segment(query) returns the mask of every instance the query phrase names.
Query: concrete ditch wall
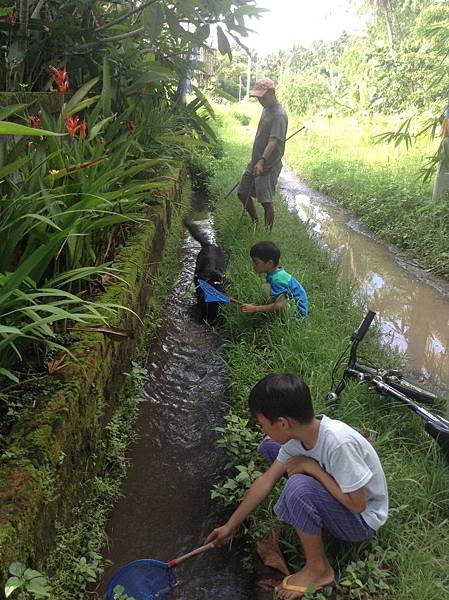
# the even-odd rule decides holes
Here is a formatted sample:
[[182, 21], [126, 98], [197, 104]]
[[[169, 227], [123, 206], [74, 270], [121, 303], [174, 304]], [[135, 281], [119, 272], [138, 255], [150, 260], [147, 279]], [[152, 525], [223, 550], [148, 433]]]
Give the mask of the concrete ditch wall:
[[136, 315], [123, 310], [108, 324], [130, 331], [130, 336], [118, 342], [100, 333], [78, 333], [78, 340], [70, 348], [77, 360], [66, 357], [64, 368], [46, 377], [33, 409], [22, 416], [11, 433], [9, 447], [0, 460], [0, 570], [2, 577], [6, 577], [9, 564], [15, 559], [39, 568], [40, 557], [45, 557], [53, 543], [56, 523], [70, 524], [72, 508], [89, 492], [91, 480], [105, 462], [101, 444], [107, 424], [117, 405], [121, 387], [138, 339], [139, 328], [152, 291], [152, 282], [157, 275], [158, 266], [163, 254], [166, 235], [171, 223], [172, 205], [179, 202], [185, 177], [182, 172], [169, 192], [158, 192], [148, 210], [148, 222], [141, 226], [119, 253], [114, 263], [124, 280], [109, 285], [98, 301], [120, 304], [133, 310]]

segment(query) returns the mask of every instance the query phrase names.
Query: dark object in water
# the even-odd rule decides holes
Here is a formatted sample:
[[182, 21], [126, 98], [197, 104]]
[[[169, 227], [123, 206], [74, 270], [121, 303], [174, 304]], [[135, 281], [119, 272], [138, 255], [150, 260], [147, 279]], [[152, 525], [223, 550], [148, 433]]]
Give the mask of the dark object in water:
[[201, 249], [197, 256], [194, 274], [194, 280], [197, 302], [197, 306], [202, 319], [209, 323], [213, 323], [217, 321], [219, 313], [219, 302], [205, 302], [204, 293], [198, 283], [198, 279], [202, 279], [211, 285], [221, 293], [225, 293], [224, 288], [224, 276], [226, 265], [225, 255], [220, 247], [210, 242], [206, 235], [202, 232], [197, 224], [185, 219], [184, 224], [189, 231], [193, 238], [201, 244]]

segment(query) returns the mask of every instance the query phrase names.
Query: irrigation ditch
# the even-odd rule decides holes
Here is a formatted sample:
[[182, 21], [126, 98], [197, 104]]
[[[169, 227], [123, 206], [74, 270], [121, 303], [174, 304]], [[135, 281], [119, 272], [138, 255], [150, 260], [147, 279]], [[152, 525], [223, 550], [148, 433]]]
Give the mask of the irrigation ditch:
[[[224, 518], [222, 502], [211, 500], [210, 490], [223, 470], [226, 459], [225, 452], [217, 447], [215, 427], [222, 426], [227, 412], [225, 372], [223, 364], [216, 355], [220, 342], [219, 335], [210, 327], [200, 321], [196, 311], [192, 281], [195, 261], [200, 245], [187, 234], [179, 257], [180, 269], [175, 284], [166, 301], [164, 317], [144, 362], [149, 376], [141, 391], [142, 401], [136, 428], [136, 438], [127, 455], [130, 466], [118, 501], [107, 524], [107, 547], [104, 554], [107, 565], [98, 594], [103, 597], [106, 583], [118, 567], [138, 558], [150, 557], [165, 561], [201, 545], [208, 532]], [[213, 598], [252, 599], [252, 586], [249, 576], [242, 567], [242, 551], [238, 544], [231, 549], [212, 550], [189, 561], [177, 570], [178, 584], [171, 597], [187, 600]], [[190, 216], [209, 236], [213, 238], [213, 221], [203, 197], [195, 195]]]

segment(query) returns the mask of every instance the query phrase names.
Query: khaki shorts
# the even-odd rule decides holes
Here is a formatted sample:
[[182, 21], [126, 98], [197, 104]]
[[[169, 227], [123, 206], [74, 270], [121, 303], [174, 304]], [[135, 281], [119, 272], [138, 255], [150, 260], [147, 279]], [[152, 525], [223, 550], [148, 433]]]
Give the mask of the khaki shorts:
[[282, 163], [278, 166], [274, 166], [265, 174], [255, 177], [250, 171], [245, 171], [241, 179], [237, 194], [242, 198], [255, 197], [259, 203], [271, 203], [274, 201], [276, 184], [282, 169]]

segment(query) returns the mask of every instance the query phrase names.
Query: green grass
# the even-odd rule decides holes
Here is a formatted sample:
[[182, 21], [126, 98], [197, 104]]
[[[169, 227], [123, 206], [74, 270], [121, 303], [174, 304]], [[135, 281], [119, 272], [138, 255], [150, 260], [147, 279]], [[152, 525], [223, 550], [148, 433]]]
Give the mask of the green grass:
[[[285, 157], [290, 167], [313, 187], [325, 193], [360, 217], [361, 221], [378, 233], [380, 237], [401, 247], [424, 267], [449, 278], [449, 209], [446, 199], [436, 203], [432, 201], [433, 178], [424, 184], [419, 171], [438, 146], [438, 140], [422, 140], [407, 151], [403, 146], [395, 148], [393, 144], [376, 143], [374, 137], [384, 132], [398, 130], [401, 120], [397, 118], [370, 120], [364, 117], [348, 118], [314, 118], [306, 121], [307, 129], [287, 143]], [[296, 123], [292, 122], [289, 131], [295, 131]]]
[[[230, 459], [234, 467], [254, 452], [254, 436], [243, 435], [246, 428], [255, 426], [247, 423], [246, 402], [250, 388], [263, 376], [272, 371], [292, 371], [301, 375], [310, 386], [318, 413], [325, 410], [324, 394], [331, 389], [331, 372], [334, 364], [362, 317], [363, 307], [355, 288], [340, 281], [338, 264], [308, 236], [304, 226], [296, 216], [289, 213], [283, 201], [278, 197], [276, 222], [271, 236], [262, 229], [254, 233], [247, 216], [240, 220], [241, 208], [235, 195], [224, 201], [225, 193], [235, 184], [250, 153], [250, 141], [239, 123], [226, 113], [222, 118], [221, 134], [224, 140], [225, 154], [218, 167], [211, 189], [216, 202], [215, 221], [220, 242], [230, 253], [228, 272], [230, 294], [246, 302], [259, 302], [263, 295], [263, 281], [252, 272], [248, 249], [257, 240], [272, 238], [281, 248], [281, 264], [303, 284], [309, 295], [310, 315], [300, 323], [292, 315], [242, 315], [235, 305], [226, 305], [224, 311], [224, 359], [227, 363], [231, 413], [243, 420], [228, 422], [228, 437], [223, 437], [224, 445], [234, 445]], [[344, 392], [335, 415], [375, 439], [374, 444], [383, 462], [389, 486], [391, 509], [389, 520], [371, 543], [333, 548], [332, 561], [346, 587], [341, 586], [338, 598], [389, 600], [442, 600], [449, 584], [448, 529], [449, 503], [447, 491], [448, 470], [435, 444], [423, 431], [423, 423], [403, 406], [353, 385]], [[273, 523], [272, 498], [249, 518], [247, 532], [251, 540], [260, 537]], [[374, 361], [386, 365], [397, 360], [379, 349], [377, 332], [370, 332], [360, 351]], [[293, 568], [301, 565], [301, 556], [295, 536], [289, 528], [283, 526], [281, 545]], [[240, 498], [249, 483], [243, 475], [238, 481], [235, 467], [226, 473], [232, 488], [217, 487], [216, 492], [225, 497]]]

